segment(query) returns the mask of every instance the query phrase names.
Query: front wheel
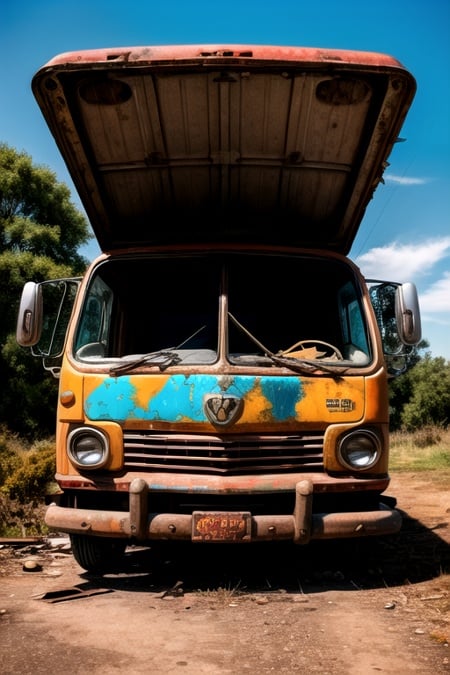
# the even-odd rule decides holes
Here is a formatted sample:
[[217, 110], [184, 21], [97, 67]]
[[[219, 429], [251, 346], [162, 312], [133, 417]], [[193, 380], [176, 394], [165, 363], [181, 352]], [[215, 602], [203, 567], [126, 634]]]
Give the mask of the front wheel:
[[98, 573], [104, 573], [118, 570], [123, 564], [123, 557], [126, 546], [126, 540], [105, 538], [91, 536], [71, 534], [70, 537], [73, 556], [79, 565], [87, 571]]

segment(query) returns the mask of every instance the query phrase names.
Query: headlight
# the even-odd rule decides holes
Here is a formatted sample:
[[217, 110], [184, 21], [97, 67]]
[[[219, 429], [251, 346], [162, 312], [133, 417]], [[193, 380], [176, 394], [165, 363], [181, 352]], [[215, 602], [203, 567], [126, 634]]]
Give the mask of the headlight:
[[109, 443], [107, 438], [103, 433], [96, 429], [88, 427], [73, 430], [68, 436], [67, 445], [67, 452], [72, 463], [79, 468], [88, 469], [97, 469], [103, 467], [106, 463], [109, 457]]
[[372, 467], [376, 464], [380, 457], [381, 451], [381, 446], [380, 441], [376, 434], [367, 430], [358, 430], [350, 433], [343, 437], [338, 446], [338, 458], [346, 467], [352, 470], [364, 470]]

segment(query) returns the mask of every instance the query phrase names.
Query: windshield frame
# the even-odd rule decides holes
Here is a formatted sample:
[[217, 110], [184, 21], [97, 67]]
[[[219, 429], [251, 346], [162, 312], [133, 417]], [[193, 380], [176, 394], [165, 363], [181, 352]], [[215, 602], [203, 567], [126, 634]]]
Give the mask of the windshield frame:
[[[373, 341], [363, 299], [365, 288], [355, 266], [343, 256], [292, 252], [279, 253], [255, 251], [210, 251], [170, 253], [132, 253], [108, 257], [91, 269], [74, 334], [72, 356], [77, 364], [108, 368], [112, 374], [137, 370], [162, 370], [188, 367], [215, 368], [225, 361], [229, 367], [244, 368], [285, 368], [306, 373], [318, 370], [333, 372], [353, 368], [367, 367], [372, 364]], [[98, 340], [88, 340], [81, 337], [86, 325], [86, 310], [94, 295], [92, 291], [105, 269], [111, 270], [109, 275], [119, 287], [125, 276], [116, 265], [124, 265], [124, 270], [134, 270], [139, 266], [156, 265], [160, 273], [164, 269], [164, 279], [160, 279], [160, 288], [177, 268], [196, 269], [203, 264], [216, 285], [216, 290], [212, 293], [207, 273], [197, 272], [192, 298], [197, 296], [195, 289], [206, 289], [211, 323], [215, 325], [213, 342], [202, 346], [193, 344], [194, 338], [199, 341], [207, 325], [198, 321], [191, 332], [182, 321], [184, 332], [179, 334], [178, 342], [167, 335], [167, 339], [155, 348], [132, 350], [121, 353], [107, 353], [103, 337], [109, 323], [105, 311], [113, 308], [114, 304], [105, 292], [105, 306], [98, 313]], [[309, 279], [306, 270], [298, 289], [293, 290], [290, 298], [286, 297], [290, 282], [294, 277], [294, 268], [300, 271], [305, 265], [317, 270], [318, 282], [325, 271], [340, 270], [339, 274], [353, 289], [353, 313], [358, 313], [358, 320], [366, 341], [356, 359], [347, 353], [340, 358], [320, 353], [322, 349], [319, 343], [315, 353], [290, 352], [289, 337], [284, 335], [281, 328], [272, 329], [270, 345], [261, 332], [240, 318], [246, 313], [241, 310], [239, 318], [233, 313], [232, 278], [239, 269], [239, 281], [234, 286], [234, 297], [246, 295], [247, 307], [254, 303], [265, 311], [270, 307], [269, 282], [261, 282], [265, 270], [268, 274], [274, 269], [279, 277], [283, 273], [285, 279], [276, 281], [275, 301], [287, 311], [300, 312], [294, 303], [301, 303], [302, 291], [309, 280], [309, 290], [317, 283], [317, 279]], [[234, 351], [230, 325], [234, 322], [230, 315], [241, 325], [253, 341], [253, 348], [247, 347], [247, 355]], [[323, 324], [335, 325], [342, 318], [331, 318], [323, 307], [317, 307]], [[176, 289], [193, 281], [193, 275], [179, 274], [175, 282]], [[140, 315], [147, 306], [141, 287], [136, 287], [134, 296], [141, 294]], [[152, 314], [155, 296], [153, 290], [148, 302], [147, 314]], [[320, 335], [316, 336], [311, 330], [309, 342], [320, 342]], [[335, 313], [342, 312], [342, 297], [336, 303]], [[127, 330], [127, 322], [124, 318], [118, 332]], [[163, 308], [168, 294], [158, 305]], [[304, 324], [313, 323], [307, 315]], [[333, 291], [333, 284], [327, 280], [326, 284]], [[149, 287], [155, 287], [157, 273], [152, 283]], [[267, 318], [268, 323], [274, 322], [274, 318]]]

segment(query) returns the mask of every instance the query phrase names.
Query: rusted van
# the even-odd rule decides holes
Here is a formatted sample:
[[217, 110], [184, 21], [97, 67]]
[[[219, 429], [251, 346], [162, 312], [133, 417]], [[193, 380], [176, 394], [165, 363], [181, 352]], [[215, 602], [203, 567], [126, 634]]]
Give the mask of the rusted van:
[[116, 565], [127, 544], [179, 540], [216, 543], [288, 540], [302, 545], [319, 538], [355, 537], [395, 533], [401, 526], [401, 515], [384, 495], [389, 483], [388, 378], [403, 371], [421, 333], [417, 294], [414, 284], [365, 280], [348, 255], [366, 208], [379, 183], [415, 92], [415, 79], [397, 60], [384, 54], [292, 47], [237, 45], [188, 45], [105, 49], [61, 54], [42, 67], [33, 78], [33, 92], [74, 181], [102, 252], [82, 278], [26, 283], [17, 322], [17, 342], [30, 348], [59, 380], [56, 428], [56, 479], [60, 488], [45, 516], [50, 528], [69, 533], [76, 561], [86, 570], [105, 571]]

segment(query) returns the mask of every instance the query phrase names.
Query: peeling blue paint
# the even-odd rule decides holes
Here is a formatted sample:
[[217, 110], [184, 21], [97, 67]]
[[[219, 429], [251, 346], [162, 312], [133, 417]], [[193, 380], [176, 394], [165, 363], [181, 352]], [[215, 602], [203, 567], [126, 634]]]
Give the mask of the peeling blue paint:
[[[161, 390], [149, 399], [146, 408], [136, 404], [138, 391], [131, 377], [107, 378], [90, 394], [85, 403], [85, 413], [92, 421], [111, 420], [123, 422], [129, 419], [139, 419], [153, 421], [161, 421], [174, 423], [184, 421], [209, 422], [203, 410], [204, 394], [224, 393], [243, 398], [259, 386], [267, 402], [274, 420], [282, 421], [295, 416], [295, 406], [304, 396], [301, 380], [295, 377], [264, 377], [238, 376], [225, 378], [213, 375], [175, 375], [168, 378]], [[139, 390], [139, 400], [143, 393]]]
[[299, 401], [301, 389], [299, 380], [297, 379], [272, 377], [272, 378], [265, 377], [261, 379], [261, 389], [263, 394], [272, 405], [272, 416], [277, 420], [281, 421], [291, 417], [295, 416], [295, 404]]

